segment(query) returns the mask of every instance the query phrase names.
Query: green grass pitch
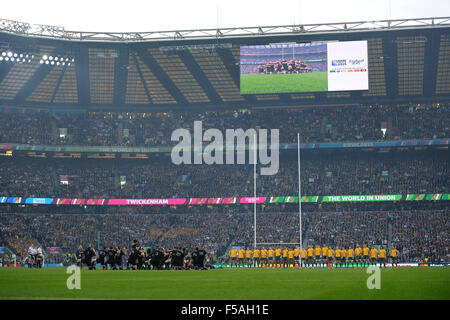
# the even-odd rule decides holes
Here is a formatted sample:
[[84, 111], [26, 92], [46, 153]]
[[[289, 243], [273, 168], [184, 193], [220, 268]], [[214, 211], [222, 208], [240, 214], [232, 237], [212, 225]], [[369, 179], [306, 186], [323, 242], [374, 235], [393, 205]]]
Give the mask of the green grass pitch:
[[327, 91], [328, 89], [328, 85], [327, 72], [311, 72], [313, 73], [295, 74], [251, 74], [241, 75], [240, 82], [240, 90], [241, 94], [253, 94], [276, 93], [308, 92]]
[[366, 284], [369, 275], [364, 268], [342, 269], [222, 269], [199, 271], [194, 270], [182, 271], [110, 271], [81, 269], [81, 290], [68, 290], [66, 286], [68, 275], [65, 268], [28, 269], [24, 268], [0, 268], [0, 299], [159, 299], [168, 300], [183, 299], [244, 300], [249, 299], [284, 300], [317, 299], [430, 299], [450, 300], [450, 268], [442, 268], [392, 268], [381, 269], [381, 289], [368, 290]]

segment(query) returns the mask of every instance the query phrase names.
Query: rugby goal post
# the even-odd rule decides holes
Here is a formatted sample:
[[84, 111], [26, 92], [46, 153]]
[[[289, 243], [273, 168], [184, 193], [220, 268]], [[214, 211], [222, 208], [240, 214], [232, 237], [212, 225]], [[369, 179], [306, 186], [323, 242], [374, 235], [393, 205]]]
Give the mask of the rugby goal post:
[[285, 242], [277, 243], [266, 243], [268, 242], [260, 243], [257, 242], [257, 208], [256, 197], [257, 193], [256, 188], [256, 171], [257, 158], [256, 156], [257, 150], [256, 133], [254, 139], [253, 151], [254, 159], [254, 204], [254, 248], [256, 249], [257, 245], [299, 245], [300, 252], [299, 257], [299, 265], [301, 266], [302, 262], [301, 253], [303, 249], [302, 240], [302, 209], [301, 198], [302, 200], [301, 191], [301, 177], [300, 154], [300, 135], [298, 132], [297, 137], [297, 145], [298, 167], [298, 206], [299, 228], [299, 243], [283, 243]]

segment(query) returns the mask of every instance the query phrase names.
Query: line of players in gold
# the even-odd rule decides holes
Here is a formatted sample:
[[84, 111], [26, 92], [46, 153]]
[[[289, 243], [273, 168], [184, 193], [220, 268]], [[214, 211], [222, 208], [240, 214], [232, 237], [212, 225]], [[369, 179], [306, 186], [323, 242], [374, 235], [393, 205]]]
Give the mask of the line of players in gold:
[[376, 265], [377, 262], [385, 267], [388, 256], [392, 259], [392, 266], [398, 266], [398, 260], [399, 252], [396, 248], [392, 248], [389, 252], [389, 256], [386, 250], [381, 245], [379, 250], [373, 246], [370, 248], [365, 245], [361, 248], [359, 245], [355, 248], [349, 247], [348, 249], [336, 247], [335, 249], [326, 246], [322, 247], [317, 245], [314, 249], [311, 245], [307, 249], [280, 247], [275, 248], [247, 249], [245, 250], [241, 248], [238, 250], [234, 248], [230, 250], [229, 254], [231, 267], [249, 267], [274, 266], [287, 267], [298, 264], [301, 255], [301, 267], [330, 266], [335, 264], [341, 267], [348, 267], [354, 264], [367, 265]]

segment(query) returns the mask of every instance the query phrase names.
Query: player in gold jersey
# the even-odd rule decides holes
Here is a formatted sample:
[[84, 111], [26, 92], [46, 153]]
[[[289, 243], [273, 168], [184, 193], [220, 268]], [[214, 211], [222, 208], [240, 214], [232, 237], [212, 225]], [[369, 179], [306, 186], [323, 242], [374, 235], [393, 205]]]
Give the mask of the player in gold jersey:
[[333, 258], [334, 252], [332, 248], [328, 248], [327, 252], [328, 260], [328, 265], [331, 266], [332, 266], [333, 262]]
[[313, 260], [315, 259], [313, 257], [314, 253], [314, 249], [310, 246], [307, 250], [307, 263], [309, 267], [312, 267], [314, 262]]
[[335, 255], [335, 260], [336, 266], [341, 264], [341, 251], [338, 246], [337, 248], [336, 246]]
[[341, 251], [341, 267], [343, 267], [347, 265], [347, 252], [345, 248], [342, 248]]
[[244, 260], [245, 250], [242, 248], [241, 247], [238, 251], [238, 266], [241, 267], [241, 263], [244, 268]]
[[370, 260], [371, 264], [376, 266], [378, 251], [373, 245], [372, 248], [370, 251]]
[[398, 266], [398, 259], [399, 251], [395, 248], [393, 247], [391, 250], [390, 255], [392, 259], [392, 266]]
[[230, 267], [234, 266], [232, 265], [234, 264], [237, 268], [237, 257], [238, 251], [234, 248], [233, 247], [230, 251]]
[[363, 250], [363, 262], [364, 264], [368, 264], [370, 263], [369, 256], [370, 250], [367, 245], [364, 245]]
[[275, 252], [271, 247], [268, 251], [268, 258], [270, 263], [273, 264], [275, 262], [274, 259]]
[[278, 266], [281, 262], [281, 257], [282, 249], [280, 248], [276, 248], [275, 253], [275, 262]]
[[264, 246], [261, 250], [261, 263], [265, 265], [266, 267], [268, 263], [268, 251]]
[[299, 267], [303, 267], [306, 266], [307, 258], [307, 251], [304, 247], [301, 251], [301, 266]]
[[299, 246], [298, 248], [297, 246], [294, 250], [294, 258], [296, 263], [299, 262], [300, 250]]
[[257, 248], [253, 250], [253, 266], [255, 267], [259, 267], [260, 265], [260, 250]]
[[288, 258], [289, 250], [290, 249], [287, 248], [283, 249], [282, 254], [282, 258], [283, 260], [282, 259], [283, 268], [286, 268], [288, 265]]
[[314, 262], [314, 266], [318, 266], [320, 264], [321, 258], [321, 249], [319, 245], [316, 245], [315, 250], [314, 248], [315, 257]]
[[350, 248], [347, 251], [347, 267], [350, 267], [348, 266], [353, 265], [354, 257], [354, 251], [352, 247], [348, 247]]
[[324, 265], [325, 267], [327, 263], [327, 254], [328, 248], [326, 245], [322, 247], [322, 254], [321, 258], [322, 257], [321, 261]]
[[247, 248], [246, 253], [246, 261], [245, 261], [247, 265], [247, 267], [251, 267], [252, 263], [252, 257], [253, 251], [249, 248]]
[[382, 247], [384, 246], [380, 246], [379, 256], [379, 260], [380, 266], [380, 268], [382, 264], [385, 268], [386, 266], [386, 250]]
[[358, 264], [362, 262], [362, 249], [358, 244], [357, 247], [355, 249], [355, 262]]
[[288, 252], [288, 262], [289, 266], [291, 265], [295, 265], [294, 257], [295, 253], [294, 249], [290, 249]]

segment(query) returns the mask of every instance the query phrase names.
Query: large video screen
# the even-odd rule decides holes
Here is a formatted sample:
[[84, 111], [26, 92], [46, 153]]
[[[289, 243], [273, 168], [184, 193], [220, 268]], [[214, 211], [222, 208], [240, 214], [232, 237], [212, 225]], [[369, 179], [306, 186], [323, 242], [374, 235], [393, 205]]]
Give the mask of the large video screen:
[[368, 75], [367, 41], [347, 41], [343, 42], [321, 42], [294, 44], [278, 44], [251, 46], [240, 46], [240, 94], [292, 93], [299, 92], [315, 92], [365, 90], [369, 90]]

